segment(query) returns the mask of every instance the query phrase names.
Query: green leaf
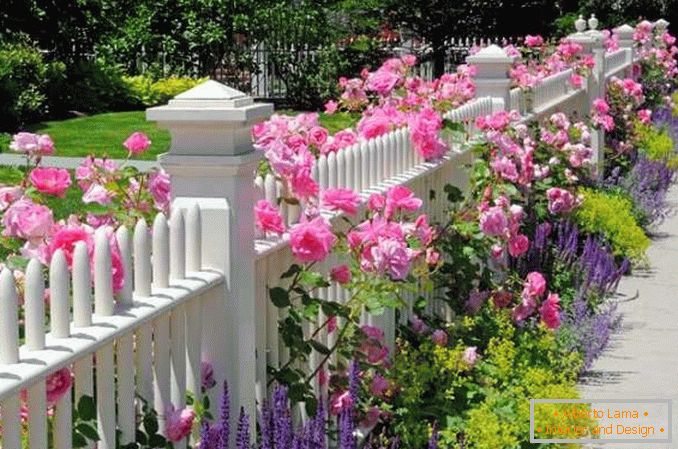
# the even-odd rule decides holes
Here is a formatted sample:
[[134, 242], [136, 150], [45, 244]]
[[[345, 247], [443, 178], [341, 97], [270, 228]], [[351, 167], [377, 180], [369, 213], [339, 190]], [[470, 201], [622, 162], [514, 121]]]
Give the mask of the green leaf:
[[150, 415], [146, 415], [143, 419], [144, 428], [146, 432], [148, 435], [152, 435], [158, 432], [158, 425], [157, 420], [154, 416]]
[[313, 348], [314, 349], [318, 352], [324, 355], [328, 355], [332, 352], [331, 351], [328, 347], [323, 344], [319, 342], [314, 340], [310, 340], [310, 343]]
[[79, 398], [77, 407], [77, 411], [80, 418], [85, 421], [90, 421], [96, 419], [96, 406], [94, 400], [91, 396], [84, 395]]
[[74, 448], [82, 448], [88, 445], [86, 438], [81, 435], [74, 430], [73, 429], [72, 436], [72, 444]]
[[305, 400], [305, 408], [308, 416], [312, 417], [316, 415], [317, 411], [318, 403], [317, 399], [314, 396], [310, 395], [312, 396], [307, 396]]
[[277, 307], [281, 308], [290, 306], [289, 294], [287, 290], [283, 288], [279, 287], [275, 287], [270, 289], [269, 290], [269, 295], [273, 304]]
[[150, 447], [155, 448], [159, 448], [164, 447], [167, 443], [166, 439], [162, 436], [158, 434], [154, 434], [152, 435], [151, 435], [148, 442]]
[[298, 264], [294, 264], [290, 266], [288, 270], [284, 272], [281, 276], [281, 279], [285, 279], [291, 277], [301, 271], [301, 267]]
[[203, 398], [202, 403], [205, 410], [208, 410], [210, 407], [210, 400], [208, 395], [205, 395]]
[[87, 438], [92, 441], [99, 441], [100, 438], [96, 429], [89, 424], [81, 423], [76, 426], [76, 431]]
[[310, 271], [305, 271], [301, 273], [300, 280], [304, 285], [314, 288], [319, 287], [326, 287], [330, 285], [324, 278], [322, 274], [316, 272]]

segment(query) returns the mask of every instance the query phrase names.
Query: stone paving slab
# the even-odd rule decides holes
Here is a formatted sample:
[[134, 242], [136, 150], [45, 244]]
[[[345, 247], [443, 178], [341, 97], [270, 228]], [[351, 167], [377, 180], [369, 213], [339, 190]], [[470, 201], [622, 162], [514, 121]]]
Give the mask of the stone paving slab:
[[[46, 156], [42, 158], [42, 166], [60, 168], [73, 169], [79, 166], [82, 162], [84, 158], [82, 157], [66, 157]], [[26, 161], [24, 156], [18, 154], [4, 153], [0, 153], [0, 165], [11, 166], [21, 166], [25, 165]], [[141, 171], [150, 171], [160, 167], [157, 161], [149, 161], [131, 160], [126, 163], [131, 166], [135, 167]], [[115, 160], [120, 166], [125, 161], [119, 160]]]
[[[670, 445], [637, 443], [588, 445], [584, 446], [608, 449], [659, 449], [678, 448], [678, 383], [678, 215], [673, 213], [657, 229], [648, 253], [649, 267], [622, 279], [616, 299], [623, 320], [619, 331], [612, 337], [610, 345], [605, 352], [593, 365], [590, 371], [583, 377], [579, 388], [583, 399], [624, 399], [629, 398], [644, 399], [674, 399], [672, 431], [674, 443]], [[670, 204], [678, 205], [678, 187], [674, 186], [669, 193]]]

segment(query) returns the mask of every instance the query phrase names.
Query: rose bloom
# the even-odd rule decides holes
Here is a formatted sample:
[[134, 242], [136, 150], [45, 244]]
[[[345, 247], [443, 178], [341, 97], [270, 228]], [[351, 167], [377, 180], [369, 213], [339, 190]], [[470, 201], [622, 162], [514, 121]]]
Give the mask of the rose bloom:
[[42, 135], [24, 132], [21, 132], [14, 135], [11, 143], [10, 144], [10, 149], [17, 152], [24, 153], [34, 156], [39, 156], [52, 155], [54, 152], [54, 144], [51, 138], [47, 134]]
[[82, 201], [87, 204], [92, 203], [103, 205], [109, 205], [114, 197], [114, 193], [109, 191], [102, 185], [93, 183], [89, 187], [82, 197]]
[[0, 185], [0, 211], [4, 210], [11, 204], [15, 201], [19, 199], [23, 194], [23, 189], [17, 186], [8, 186]]
[[174, 442], [182, 441], [191, 431], [195, 416], [195, 412], [191, 408], [186, 408], [178, 410], [171, 406], [165, 414], [166, 424], [165, 435], [169, 441]]
[[330, 413], [333, 415], [338, 415], [344, 410], [353, 407], [353, 402], [349, 391], [337, 391], [331, 395], [330, 400]]
[[529, 47], [537, 47], [543, 45], [544, 41], [542, 37], [543, 36], [538, 35], [534, 36], [528, 34], [525, 38], [525, 44]]
[[329, 115], [333, 114], [337, 111], [338, 107], [338, 103], [334, 100], [330, 100], [324, 105], [325, 111], [325, 113]]
[[257, 228], [263, 232], [272, 232], [278, 234], [282, 234], [285, 230], [282, 217], [276, 207], [266, 200], [259, 200], [255, 205], [254, 211], [255, 215], [255, 224]]
[[58, 371], [50, 375], [46, 379], [47, 399], [48, 405], [53, 405], [68, 391], [72, 384], [72, 372], [67, 368], [63, 368]]
[[346, 264], [342, 264], [331, 269], [330, 274], [331, 279], [336, 282], [340, 284], [347, 284], [351, 279], [351, 273], [350, 269]]
[[170, 177], [164, 170], [160, 170], [151, 174], [149, 177], [149, 190], [154, 200], [156, 209], [165, 212], [169, 211], [169, 207], [171, 200], [171, 190]]
[[314, 145], [318, 147], [322, 146], [327, 140], [328, 136], [328, 132], [325, 128], [318, 126], [314, 126], [316, 127], [311, 128], [308, 134], [308, 139], [309, 143]]
[[68, 170], [56, 168], [47, 168], [37, 167], [31, 171], [29, 178], [30, 182], [38, 191], [42, 193], [59, 197], [63, 197], [66, 191], [71, 186], [71, 179]]
[[520, 234], [512, 237], [509, 241], [508, 247], [509, 253], [512, 257], [516, 258], [527, 252], [529, 245], [529, 239], [524, 235]]
[[561, 323], [560, 316], [560, 304], [559, 306], [560, 299], [558, 295], [554, 293], [550, 293], [547, 298], [542, 304], [539, 310], [542, 322], [550, 329], [555, 329], [559, 327]]
[[334, 188], [325, 190], [322, 195], [322, 205], [330, 210], [343, 212], [350, 215], [354, 215], [357, 213], [360, 202], [360, 197], [356, 192], [351, 189], [345, 188]]
[[319, 216], [309, 221], [303, 222], [294, 225], [290, 230], [290, 241], [292, 252], [296, 259], [302, 263], [317, 262], [324, 260], [327, 256], [336, 242], [337, 238], [331, 231], [329, 223], [323, 218]]
[[361, 330], [368, 338], [372, 338], [376, 340], [382, 340], [384, 337], [384, 333], [382, 329], [376, 326], [368, 325], [367, 324], [361, 326]]
[[389, 381], [380, 374], [376, 374], [373, 378], [370, 386], [370, 390], [371, 394], [377, 397], [383, 397], [384, 393], [388, 390], [390, 386]]
[[3, 235], [9, 237], [16, 237], [35, 242], [41, 240], [51, 233], [52, 228], [54, 224], [52, 212], [48, 207], [34, 203], [29, 198], [22, 198], [11, 205], [5, 212], [2, 222], [4, 227]]
[[94, 247], [94, 241], [92, 229], [82, 225], [69, 223], [69, 224], [57, 227], [48, 244], [46, 252], [46, 259], [41, 261], [46, 264], [50, 262], [53, 254], [60, 248], [63, 252], [69, 267], [72, 267], [75, 244], [81, 241], [85, 243], [91, 259], [93, 257]]
[[483, 233], [489, 236], [499, 236], [504, 234], [508, 226], [508, 220], [502, 208], [498, 206], [494, 206], [481, 214], [480, 219], [480, 227]]
[[422, 200], [416, 197], [410, 189], [404, 186], [396, 186], [389, 189], [386, 194], [385, 217], [390, 219], [398, 210], [402, 210], [406, 212], [414, 212], [423, 206]]
[[538, 297], [545, 293], [546, 287], [546, 281], [544, 277], [541, 273], [537, 272], [530, 272], [527, 276], [526, 281], [524, 286], [524, 290], [525, 294], [531, 297]]
[[464, 352], [462, 357], [462, 361], [468, 365], [470, 367], [474, 366], [476, 363], [479, 357], [477, 353], [477, 347], [475, 346], [471, 346], [466, 348]]
[[131, 154], [136, 155], [142, 154], [144, 152], [149, 148], [151, 144], [151, 140], [147, 136], [147, 135], [141, 132], [134, 132], [124, 141], [123, 145]]
[[546, 193], [548, 201], [548, 209], [552, 214], [569, 213], [577, 204], [575, 196], [567, 190], [561, 188], [553, 187], [547, 190]]
[[443, 330], [442, 329], [438, 329], [433, 332], [431, 336], [432, 341], [437, 345], [443, 347], [447, 345], [448, 341], [448, 337], [447, 333]]

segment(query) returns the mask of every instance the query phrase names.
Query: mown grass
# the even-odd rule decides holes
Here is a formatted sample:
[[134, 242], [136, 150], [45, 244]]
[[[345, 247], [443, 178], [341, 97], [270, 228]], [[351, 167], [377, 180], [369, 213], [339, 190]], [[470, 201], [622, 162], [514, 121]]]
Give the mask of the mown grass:
[[[152, 141], [152, 145], [149, 151], [135, 158], [146, 160], [155, 160], [158, 155], [167, 151], [170, 144], [170, 136], [167, 130], [161, 129], [154, 123], [146, 120], [144, 111], [127, 111], [101, 114], [64, 120], [43, 122], [28, 126], [26, 131], [48, 134], [54, 139], [56, 149], [55, 156], [74, 157], [83, 157], [93, 154], [99, 157], [107, 156], [113, 158], [124, 159], [127, 153], [122, 143], [132, 132], [139, 131], [146, 133]], [[340, 112], [332, 115], [321, 113], [319, 117], [320, 123], [332, 134], [349, 127], [354, 127], [360, 115]], [[0, 152], [8, 151], [10, 140], [10, 134], [0, 133]], [[292, 115], [299, 111], [280, 110], [275, 112]]]
[[[145, 117], [145, 111], [128, 111], [122, 112], [107, 113], [56, 121], [50, 121], [33, 124], [27, 127], [27, 131], [48, 134], [53, 138], [56, 150], [55, 156], [84, 157], [90, 154], [94, 154], [98, 157], [107, 156], [113, 158], [125, 158], [128, 152], [122, 145], [123, 141], [131, 134], [136, 131], [143, 132], [148, 135], [152, 142], [150, 150], [137, 158], [147, 160], [155, 160], [158, 155], [167, 151], [170, 143], [170, 136], [167, 130], [158, 128], [156, 123], [147, 121]], [[8, 134], [0, 136], [0, 147], [1, 151], [7, 151], [10, 139]]]

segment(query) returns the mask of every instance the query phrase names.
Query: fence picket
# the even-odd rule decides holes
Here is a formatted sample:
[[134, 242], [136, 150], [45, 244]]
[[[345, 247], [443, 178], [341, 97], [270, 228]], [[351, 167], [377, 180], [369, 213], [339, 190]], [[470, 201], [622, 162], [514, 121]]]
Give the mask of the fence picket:
[[61, 250], [57, 250], [52, 257], [49, 280], [50, 288], [50, 317], [51, 333], [54, 338], [67, 338], [70, 334], [70, 307], [69, 303], [70, 289], [70, 276], [66, 259], [64, 254]]
[[151, 296], [152, 271], [148, 228], [145, 220], [140, 219], [135, 226], [134, 237], [134, 294], [143, 297], [147, 297]]
[[[0, 364], [16, 364], [19, 360], [19, 334], [18, 299], [13, 272], [5, 267], [0, 274]], [[10, 402], [9, 407], [12, 408], [14, 404]]]
[[91, 281], [90, 261], [87, 247], [84, 242], [78, 242], [75, 246], [73, 257], [73, 311], [74, 327], [79, 328], [91, 326], [92, 322], [92, 295], [91, 290], [92, 286]]
[[118, 294], [118, 302], [123, 305], [127, 306], [133, 304], [133, 276], [128, 276], [128, 273], [132, 273], [132, 244], [129, 231], [125, 226], [120, 226], [116, 232], [116, 239], [120, 252], [123, 271], [125, 278], [122, 290]]
[[109, 239], [105, 228], [99, 228], [96, 233], [95, 240], [95, 261], [94, 265], [95, 279], [95, 315], [102, 317], [113, 315], [114, 307], [111, 253]]
[[167, 219], [165, 218], [164, 214], [160, 213], [155, 217], [153, 225], [152, 250], [153, 288], [167, 288], [169, 285], [170, 261], [170, 254]]
[[[20, 399], [18, 395], [14, 395], [7, 398], [0, 403], [0, 407], [2, 411], [2, 444], [2, 449], [21, 449], [21, 431], [22, 427], [20, 417]], [[10, 271], [6, 269], [5, 271]]]
[[44, 283], [41, 264], [37, 259], [31, 259], [27, 267], [25, 285], [25, 342], [28, 350], [34, 351], [44, 349], [45, 343], [45, 314]]
[[170, 223], [170, 277], [175, 280], [180, 280], [185, 278], [186, 270], [185, 243], [185, 225], [183, 215], [181, 210], [177, 210], [172, 216]]

